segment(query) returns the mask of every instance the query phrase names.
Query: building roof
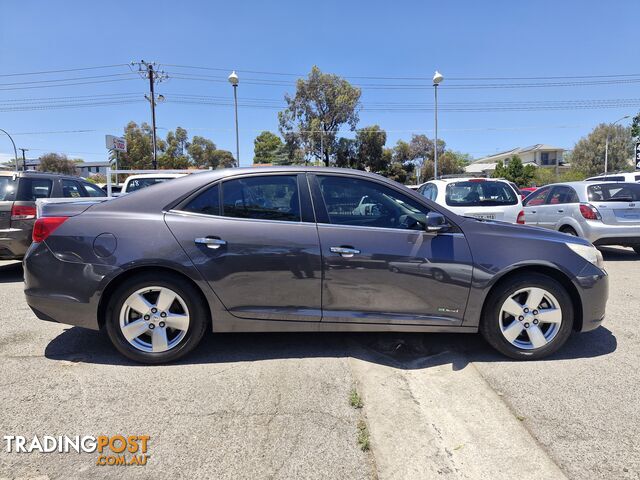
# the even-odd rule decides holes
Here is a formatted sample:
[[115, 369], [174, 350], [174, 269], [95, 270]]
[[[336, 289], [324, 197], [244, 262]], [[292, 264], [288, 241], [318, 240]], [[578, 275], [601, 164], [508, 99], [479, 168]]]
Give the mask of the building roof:
[[472, 162], [471, 164], [480, 163], [491, 163], [518, 154], [540, 151], [564, 151], [565, 149], [561, 147], [557, 147], [546, 144], [536, 144], [531, 146], [523, 147], [517, 147], [513, 149], [501, 152], [484, 157], [483, 157]]

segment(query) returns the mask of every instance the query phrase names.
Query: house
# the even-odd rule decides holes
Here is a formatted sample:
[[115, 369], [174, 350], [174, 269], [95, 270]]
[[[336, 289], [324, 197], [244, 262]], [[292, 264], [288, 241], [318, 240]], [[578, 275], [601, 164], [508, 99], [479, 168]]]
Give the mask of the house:
[[469, 164], [465, 169], [465, 173], [476, 174], [491, 174], [495, 169], [498, 162], [501, 161], [505, 163], [512, 157], [516, 155], [521, 159], [524, 165], [530, 164], [539, 167], [549, 167], [561, 170], [566, 170], [570, 166], [563, 164], [563, 157], [564, 149], [545, 144], [537, 144], [528, 147], [520, 148], [520, 147], [478, 159]]
[[106, 169], [112, 164], [108, 161], [102, 161], [100, 162], [84, 162], [78, 163], [77, 168], [77, 174], [82, 177], [86, 178], [92, 175], [99, 174], [106, 175]]

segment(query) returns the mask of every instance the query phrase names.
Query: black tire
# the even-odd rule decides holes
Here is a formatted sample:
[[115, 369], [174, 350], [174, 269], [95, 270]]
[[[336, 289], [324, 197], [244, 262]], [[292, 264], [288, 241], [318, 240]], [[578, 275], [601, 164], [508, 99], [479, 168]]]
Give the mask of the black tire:
[[565, 226], [560, 229], [560, 232], [573, 236], [575, 236], [577, 237], [578, 235], [574, 228], [573, 228], [569, 226]]
[[437, 268], [432, 270], [432, 278], [437, 281], [439, 282], [443, 282], [447, 280], [448, 278], [447, 274], [442, 270]]
[[[521, 360], [535, 360], [551, 355], [563, 346], [572, 332], [574, 320], [574, 310], [572, 301], [565, 287], [553, 278], [537, 273], [524, 273], [511, 277], [506, 281], [501, 282], [491, 291], [486, 300], [479, 330], [488, 343], [501, 353], [511, 358]], [[558, 331], [554, 338], [542, 347], [530, 350], [517, 347], [508, 341], [503, 335], [500, 328], [500, 310], [506, 299], [522, 288], [537, 287], [545, 289], [556, 298], [562, 311], [562, 322]]]
[[[196, 288], [176, 275], [163, 273], [162, 275], [145, 273], [130, 278], [123, 282], [114, 292], [110, 299], [106, 313], [105, 324], [106, 331], [115, 348], [126, 357], [137, 362], [147, 364], [160, 364], [174, 361], [188, 354], [199, 344], [208, 326], [210, 317], [206, 306]], [[120, 328], [119, 317], [122, 306], [130, 295], [147, 286], [157, 286], [169, 288], [182, 297], [189, 311], [189, 326], [186, 334], [180, 343], [173, 348], [163, 352], [145, 352], [136, 348], [127, 341]]]

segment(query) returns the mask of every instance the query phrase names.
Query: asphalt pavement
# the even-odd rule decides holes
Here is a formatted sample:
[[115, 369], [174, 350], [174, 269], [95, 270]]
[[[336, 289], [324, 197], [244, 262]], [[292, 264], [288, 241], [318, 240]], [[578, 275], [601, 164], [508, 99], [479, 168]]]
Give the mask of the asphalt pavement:
[[[605, 326], [586, 334], [572, 336], [565, 348], [549, 359], [533, 362], [511, 361], [492, 351], [479, 336], [466, 334], [210, 334], [191, 356], [173, 365], [152, 367], [133, 364], [119, 355], [101, 333], [36, 320], [22, 297], [22, 271], [19, 263], [0, 262], [0, 435], [149, 435], [149, 458], [146, 466], [98, 466], [96, 453], [6, 453], [4, 440], [0, 448], [0, 478], [380, 478], [519, 478], [640, 479], [640, 415], [638, 411], [640, 339], [636, 329], [640, 299], [636, 292], [640, 274], [640, 258], [628, 249], [608, 248], [603, 251], [612, 283]], [[354, 389], [361, 397], [365, 408], [353, 408], [348, 401]], [[367, 436], [371, 450], [360, 449]]]

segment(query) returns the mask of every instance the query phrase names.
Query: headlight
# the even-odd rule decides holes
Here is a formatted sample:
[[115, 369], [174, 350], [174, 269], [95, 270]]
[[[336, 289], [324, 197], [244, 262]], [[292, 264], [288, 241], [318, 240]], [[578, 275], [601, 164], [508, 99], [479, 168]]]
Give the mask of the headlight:
[[565, 243], [570, 249], [583, 258], [589, 262], [595, 265], [600, 269], [604, 269], [603, 258], [601, 252], [594, 247], [595, 246], [590, 246], [572, 243]]

